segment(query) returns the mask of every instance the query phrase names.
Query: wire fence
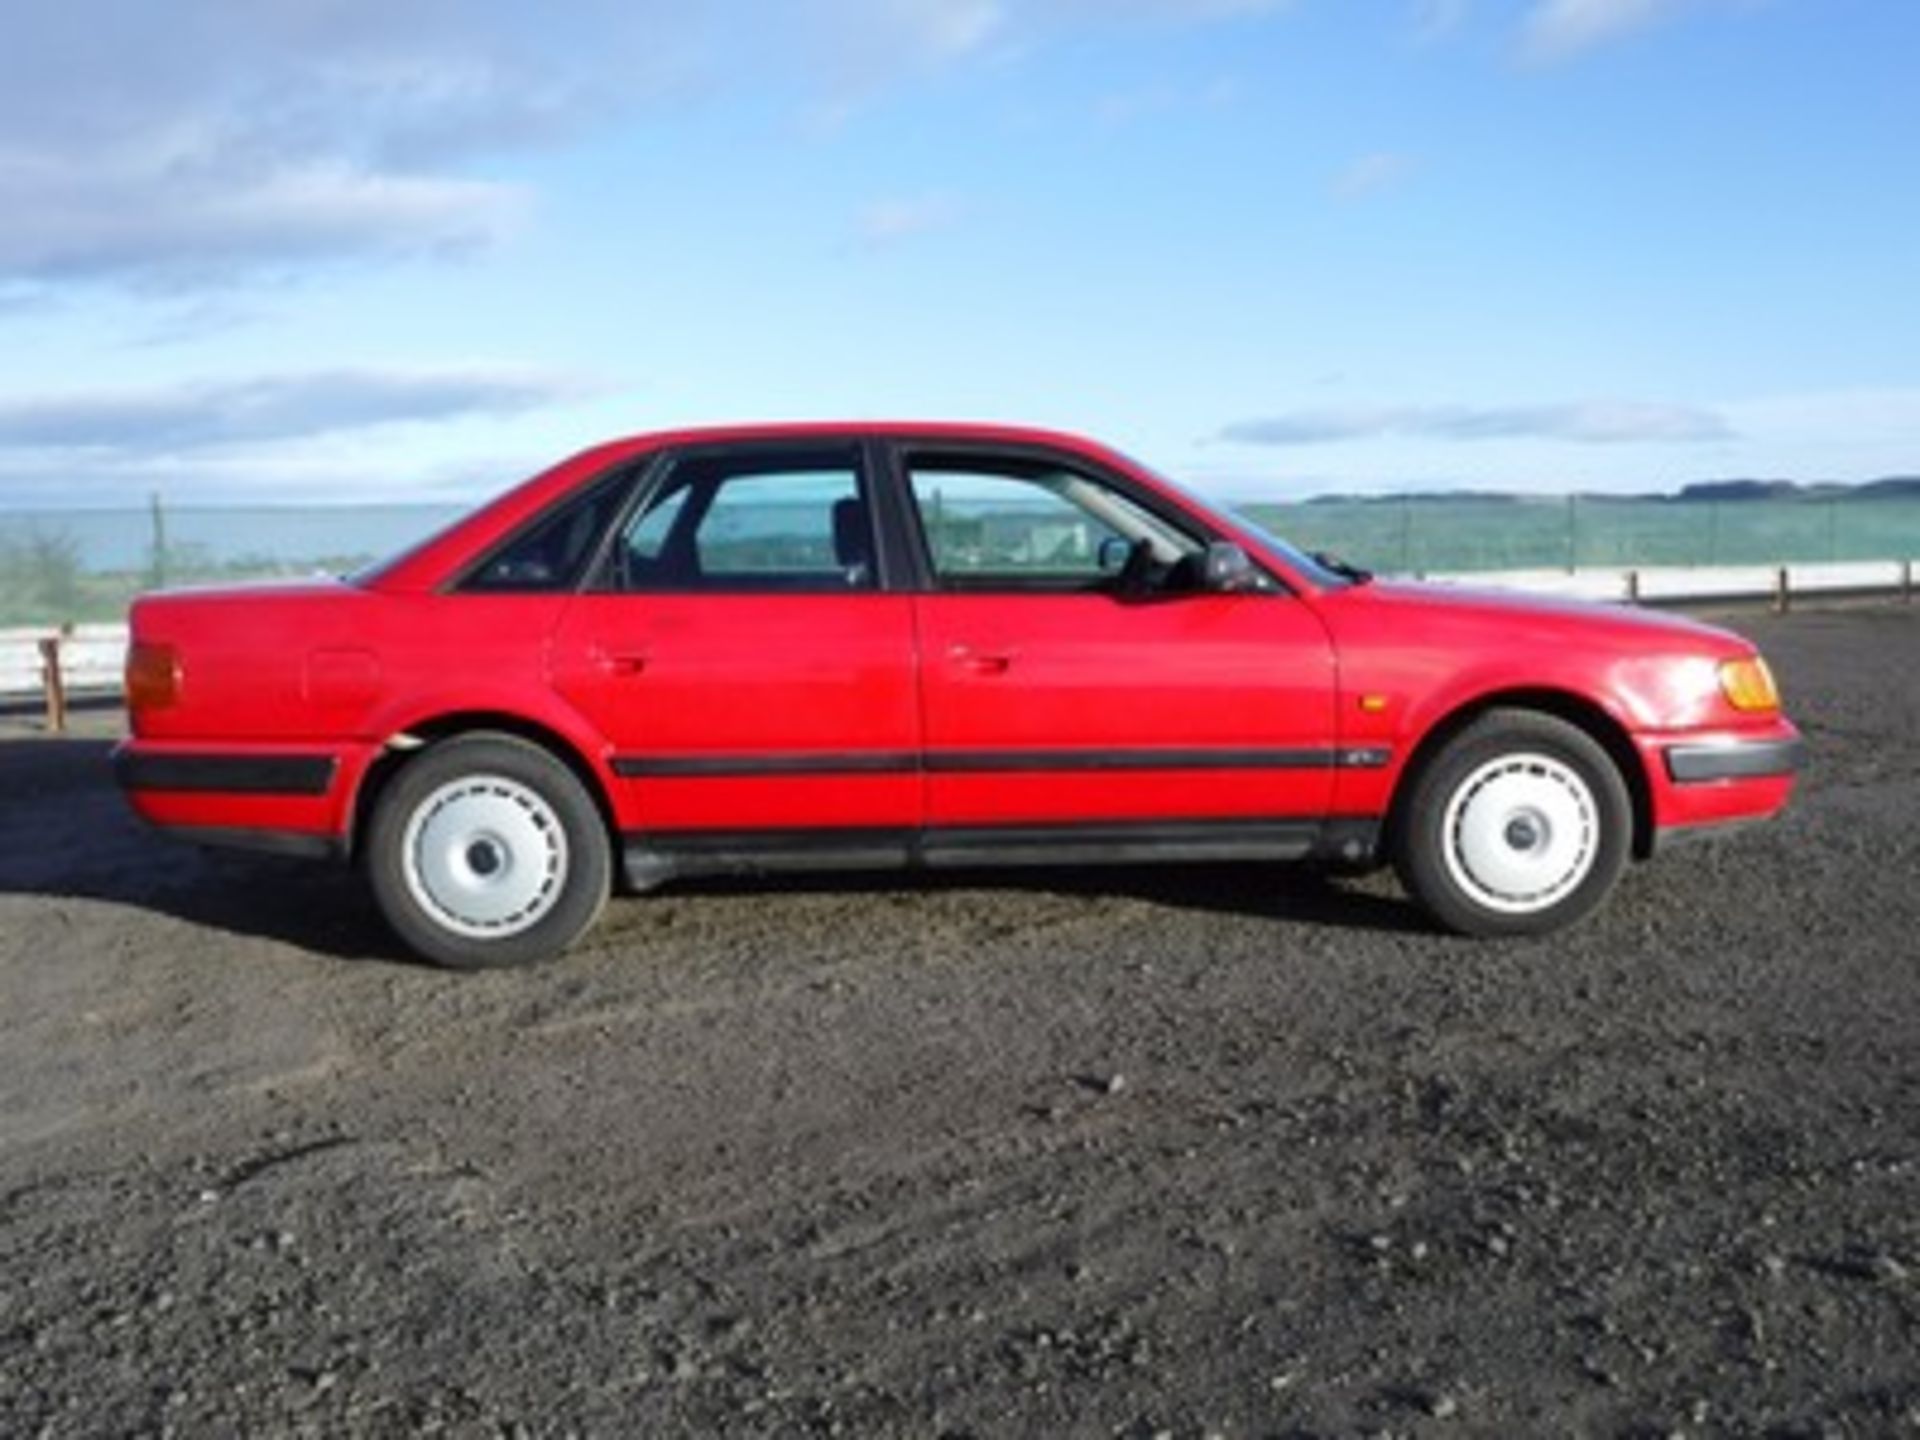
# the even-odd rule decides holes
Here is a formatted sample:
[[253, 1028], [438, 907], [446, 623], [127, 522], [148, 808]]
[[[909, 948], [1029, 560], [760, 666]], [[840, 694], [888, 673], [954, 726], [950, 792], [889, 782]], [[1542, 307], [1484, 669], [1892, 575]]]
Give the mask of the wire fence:
[[[1625, 567], [1760, 565], [1920, 557], [1920, 495], [1887, 497], [1840, 493], [1830, 496], [1713, 501], [1668, 499], [1434, 497], [1330, 500], [1243, 506], [1248, 516], [1305, 549], [1333, 552], [1354, 563], [1388, 574]], [[406, 547], [457, 516], [457, 507], [414, 505], [0, 512], [0, 626], [65, 625], [118, 619], [133, 596], [146, 589], [263, 577], [345, 573]]]
[[1920, 555], [1920, 497], [1874, 498], [1841, 495], [1836, 497], [1715, 501], [1575, 496], [1544, 498], [1407, 498], [1315, 501], [1291, 505], [1245, 506], [1249, 516], [1307, 550], [1329, 550], [1370, 569], [1399, 574], [1557, 568], [1760, 565], [1907, 558]]

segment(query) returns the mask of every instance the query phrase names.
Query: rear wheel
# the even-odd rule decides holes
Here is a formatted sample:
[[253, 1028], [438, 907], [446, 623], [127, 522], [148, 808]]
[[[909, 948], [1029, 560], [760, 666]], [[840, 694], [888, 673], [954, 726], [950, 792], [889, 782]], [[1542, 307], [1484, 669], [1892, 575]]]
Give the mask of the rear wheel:
[[1470, 723], [1416, 775], [1399, 817], [1393, 859], [1403, 884], [1442, 925], [1462, 933], [1490, 936], [1544, 934], [1571, 924], [1593, 910], [1609, 894], [1624, 868], [1631, 847], [1631, 800], [1618, 767], [1596, 739], [1566, 720], [1532, 711], [1495, 710]]
[[453, 969], [482, 969], [527, 964], [560, 954], [596, 920], [608, 896], [611, 866], [606, 830], [590, 796], [573, 771], [546, 750], [519, 738], [495, 732], [477, 732], [437, 743], [407, 764], [381, 794], [368, 831], [365, 862], [379, 907], [401, 939], [422, 956]]

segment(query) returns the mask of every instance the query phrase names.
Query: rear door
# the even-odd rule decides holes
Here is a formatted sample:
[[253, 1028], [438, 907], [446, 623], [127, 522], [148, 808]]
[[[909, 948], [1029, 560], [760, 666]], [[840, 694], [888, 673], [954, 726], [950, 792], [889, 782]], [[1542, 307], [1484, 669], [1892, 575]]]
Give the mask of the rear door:
[[1192, 849], [1249, 832], [1248, 822], [1275, 822], [1268, 832], [1308, 840], [1329, 807], [1335, 761], [1334, 660], [1328, 636], [1315, 613], [1274, 580], [1249, 593], [1208, 593], [1201, 586], [1201, 554], [1210, 537], [1196, 520], [1138, 486], [1069, 455], [902, 447], [897, 469], [918, 520], [929, 588], [917, 598], [930, 843], [943, 831], [1004, 827], [1093, 827], [1110, 839], [1166, 840]]
[[806, 846], [809, 831], [881, 830], [905, 838], [921, 819], [911, 597], [886, 592], [875, 534], [872, 478], [859, 443], [830, 443], [695, 450], [667, 461], [615, 536], [598, 580], [575, 600], [553, 636], [553, 684], [607, 737], [619, 782], [622, 825], [648, 833], [702, 831], [710, 841], [733, 834]]

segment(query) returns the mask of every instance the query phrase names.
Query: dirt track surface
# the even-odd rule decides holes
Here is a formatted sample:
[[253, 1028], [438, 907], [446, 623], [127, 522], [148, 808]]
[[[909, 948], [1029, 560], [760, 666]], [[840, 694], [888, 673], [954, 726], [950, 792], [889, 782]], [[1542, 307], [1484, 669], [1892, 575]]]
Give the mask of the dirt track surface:
[[1254, 868], [689, 889], [619, 903], [578, 954], [536, 971], [460, 979], [401, 962], [351, 876], [263, 859], [209, 856], [137, 829], [109, 787], [103, 737], [0, 744], [0, 1434], [910, 1435], [1884, 1435], [1920, 1431], [1920, 616], [1898, 610], [1739, 620], [1770, 652], [1813, 746], [1813, 769], [1784, 823], [1639, 866], [1596, 920], [1554, 943], [1473, 944], [1429, 934], [1387, 881], [1333, 882]]

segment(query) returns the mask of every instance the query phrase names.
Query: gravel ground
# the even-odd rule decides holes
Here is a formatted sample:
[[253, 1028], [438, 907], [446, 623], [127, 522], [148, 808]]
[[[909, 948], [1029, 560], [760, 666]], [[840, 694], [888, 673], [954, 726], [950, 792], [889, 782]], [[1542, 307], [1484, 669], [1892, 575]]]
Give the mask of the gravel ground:
[[1813, 746], [1813, 768], [1786, 821], [1638, 866], [1602, 915], [1552, 942], [1485, 944], [1430, 934], [1387, 880], [1336, 881], [1254, 868], [687, 888], [618, 903], [581, 951], [546, 969], [462, 979], [405, 964], [349, 875], [265, 859], [211, 856], [140, 831], [113, 794], [103, 759], [118, 716], [90, 715], [80, 738], [0, 743], [0, 1434], [1140, 1435], [1920, 1435], [1920, 614], [1890, 609], [1737, 620], [1769, 650]]

